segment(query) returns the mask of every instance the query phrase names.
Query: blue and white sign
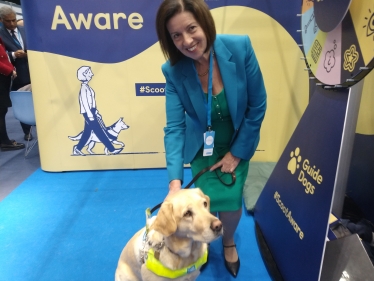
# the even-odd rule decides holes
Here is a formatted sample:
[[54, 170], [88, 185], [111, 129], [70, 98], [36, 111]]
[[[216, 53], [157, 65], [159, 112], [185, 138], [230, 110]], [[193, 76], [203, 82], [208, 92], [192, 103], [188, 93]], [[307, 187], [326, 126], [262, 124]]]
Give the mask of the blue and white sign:
[[348, 95], [348, 89], [332, 91], [317, 88], [313, 95], [307, 108], [277, 164], [256, 204], [255, 211], [255, 218], [261, 229], [268, 246], [284, 279], [288, 281], [319, 281], [320, 272], [328, 227], [328, 221], [331, 208], [336, 172], [340, 149]]

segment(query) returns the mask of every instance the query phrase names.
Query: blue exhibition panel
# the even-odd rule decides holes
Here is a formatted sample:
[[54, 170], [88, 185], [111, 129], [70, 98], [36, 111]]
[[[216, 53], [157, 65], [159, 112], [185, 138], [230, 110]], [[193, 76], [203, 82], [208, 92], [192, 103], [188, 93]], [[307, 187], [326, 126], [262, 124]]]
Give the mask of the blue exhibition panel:
[[267, 244], [284, 279], [288, 281], [315, 281], [319, 279], [326, 239], [329, 218], [334, 190], [335, 178], [341, 143], [348, 95], [348, 89], [343, 89], [331, 91], [317, 88], [295, 131], [286, 147], [257, 202], [255, 209], [255, 218], [261, 229]]

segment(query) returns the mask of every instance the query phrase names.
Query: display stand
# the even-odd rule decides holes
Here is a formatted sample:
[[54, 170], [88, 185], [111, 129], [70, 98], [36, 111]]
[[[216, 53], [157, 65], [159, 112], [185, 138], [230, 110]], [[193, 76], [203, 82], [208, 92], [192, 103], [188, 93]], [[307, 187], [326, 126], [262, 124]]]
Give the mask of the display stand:
[[329, 228], [329, 217], [331, 212], [340, 217], [342, 213], [353, 147], [364, 78], [374, 67], [374, 53], [373, 42], [369, 28], [373, 15], [365, 16], [374, 3], [373, 0], [364, 3], [358, 0], [337, 1], [329, 0], [315, 2], [304, 0], [302, 5], [301, 22], [302, 45], [308, 72], [315, 77], [318, 82], [307, 108], [262, 192], [255, 207], [256, 235], [263, 258], [274, 280], [279, 281], [285, 280], [289, 281], [350, 280], [344, 276], [355, 276], [354, 280], [374, 280], [373, 278], [363, 279], [356, 272], [367, 272], [368, 262], [347, 261], [346, 256], [353, 253], [362, 257], [358, 261], [369, 259], [359, 240], [353, 238], [339, 239], [326, 243], [327, 232]]
[[337, 216], [341, 217], [343, 208], [344, 200], [349, 172], [353, 147], [357, 121], [360, 104], [364, 80], [363, 78], [361, 81], [350, 88], [347, 106], [347, 109], [340, 151], [336, 175], [336, 179], [334, 189], [332, 212]]
[[315, 281], [319, 279], [331, 209], [341, 144], [345, 125], [348, 100], [350, 89], [344, 88], [329, 90], [317, 87], [311, 98], [310, 102], [292, 136], [268, 180], [255, 206], [254, 215], [256, 222], [261, 230], [265, 241], [283, 278], [288, 281], [310, 280]]
[[366, 281], [370, 281], [374, 280], [374, 268], [363, 247], [359, 237], [356, 235], [353, 235], [345, 237], [339, 239], [327, 242], [321, 277], [320, 281], [348, 281], [353, 280]]
[[[353, 239], [348, 239], [342, 244], [338, 242], [334, 248], [340, 247], [341, 251], [329, 251], [324, 254], [326, 248], [332, 241], [325, 243], [326, 232], [328, 228], [328, 218], [331, 210], [337, 214], [341, 214], [343, 206], [348, 172], [349, 168], [362, 89], [363, 81], [355, 85], [346, 90], [341, 89], [329, 90], [317, 88], [305, 113], [267, 183], [260, 197], [255, 209], [256, 235], [262, 257], [273, 280], [278, 281], [300, 280], [303, 275], [303, 270], [297, 270], [298, 256], [307, 252], [309, 262], [317, 267], [313, 270], [306, 264], [304, 270], [309, 270], [308, 278], [301, 280], [309, 280], [313, 281], [324, 280], [321, 276], [328, 276], [340, 270], [341, 264], [331, 262], [331, 258], [335, 260], [341, 260], [340, 255], [346, 255], [345, 248], [356, 253], [359, 252], [361, 256], [368, 257], [363, 247], [358, 247]], [[289, 152], [295, 143], [299, 143], [300, 147], [313, 147], [312, 151], [320, 152], [325, 148], [325, 152], [319, 157], [314, 156], [313, 163], [321, 163], [316, 165], [323, 176], [323, 170], [322, 162], [337, 168], [330, 171], [331, 182], [322, 188], [331, 188], [331, 193], [322, 195], [316, 202], [310, 203], [312, 199], [305, 194], [299, 194], [300, 183], [291, 177], [288, 169], [284, 169], [287, 163], [283, 158], [290, 159]], [[313, 235], [317, 236], [322, 233], [320, 239], [313, 239], [306, 243], [302, 242], [289, 231], [289, 220], [285, 220], [283, 214], [279, 214], [279, 202], [274, 210], [270, 209], [274, 202], [274, 193], [281, 194], [282, 204], [292, 210], [293, 218], [302, 229], [314, 229]], [[330, 91], [331, 97], [336, 96], [336, 102], [341, 103], [342, 96], [347, 95], [346, 105], [334, 106], [334, 102], [329, 99], [323, 100]], [[331, 132], [317, 140], [324, 145], [316, 145], [316, 140], [310, 137], [314, 134], [318, 134], [318, 129], [322, 135], [325, 130]], [[333, 137], [332, 127], [338, 127], [340, 122], [342, 128], [340, 136]], [[334, 146], [338, 147], [339, 152], [335, 160], [330, 153]], [[355, 263], [355, 270], [365, 270], [365, 263]], [[317, 118], [312, 117], [324, 113], [324, 122]], [[345, 270], [348, 275], [352, 268], [345, 268], [340, 273], [340, 277]], [[295, 250], [289, 258], [288, 248]], [[330, 112], [325, 112], [322, 108], [330, 108]], [[302, 213], [301, 217], [297, 217], [298, 212]], [[324, 275], [320, 275], [323, 267]], [[328, 180], [325, 175], [323, 181]], [[313, 205], [319, 209], [312, 209]], [[282, 259], [288, 261], [283, 263]], [[301, 159], [300, 164], [305, 160]], [[333, 110], [338, 110], [335, 114]], [[321, 95], [322, 99], [317, 97]]]

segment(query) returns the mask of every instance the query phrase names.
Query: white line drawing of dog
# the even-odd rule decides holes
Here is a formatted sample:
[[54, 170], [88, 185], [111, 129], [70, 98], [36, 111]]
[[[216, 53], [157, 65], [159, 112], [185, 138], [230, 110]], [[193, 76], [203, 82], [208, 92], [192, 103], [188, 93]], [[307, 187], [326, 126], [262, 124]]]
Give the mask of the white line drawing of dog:
[[[112, 144], [119, 145], [123, 148], [126, 145], [122, 142], [117, 140], [119, 134], [122, 130], [126, 130], [131, 127], [129, 126], [123, 121], [123, 117], [120, 117], [119, 120], [114, 123], [110, 126], [106, 127], [108, 135], [108, 137], [112, 143]], [[91, 134], [88, 140], [84, 146], [87, 146], [87, 152], [91, 154], [91, 155], [96, 153], [92, 150], [96, 144], [97, 143], [101, 143], [101, 142], [93, 131], [91, 131]], [[78, 134], [79, 135], [73, 136], [68, 136], [69, 139], [73, 141], [78, 141], [82, 138], [83, 131]], [[106, 146], [104, 149], [105, 154], [107, 155], [111, 154], [110, 153]]]

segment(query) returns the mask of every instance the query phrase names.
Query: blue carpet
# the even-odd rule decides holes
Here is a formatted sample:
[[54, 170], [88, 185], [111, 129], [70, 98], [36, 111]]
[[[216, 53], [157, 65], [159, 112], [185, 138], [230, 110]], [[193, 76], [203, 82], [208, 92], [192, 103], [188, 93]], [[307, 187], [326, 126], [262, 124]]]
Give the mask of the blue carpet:
[[[165, 169], [98, 171], [47, 173], [39, 169], [28, 178], [0, 203], [0, 281], [81, 281], [85, 280], [96, 281], [112, 281], [120, 254], [126, 243], [138, 229], [144, 226], [145, 220], [144, 210], [148, 207], [152, 207], [161, 202], [167, 194], [167, 173]], [[241, 264], [241, 269], [237, 279], [232, 278], [223, 267], [221, 240], [211, 243], [210, 262], [198, 280], [245, 280], [264, 281], [271, 280], [260, 255], [255, 235], [253, 218], [245, 212], [239, 225], [236, 237]], [[185, 183], [191, 181], [190, 170], [185, 169]]]

